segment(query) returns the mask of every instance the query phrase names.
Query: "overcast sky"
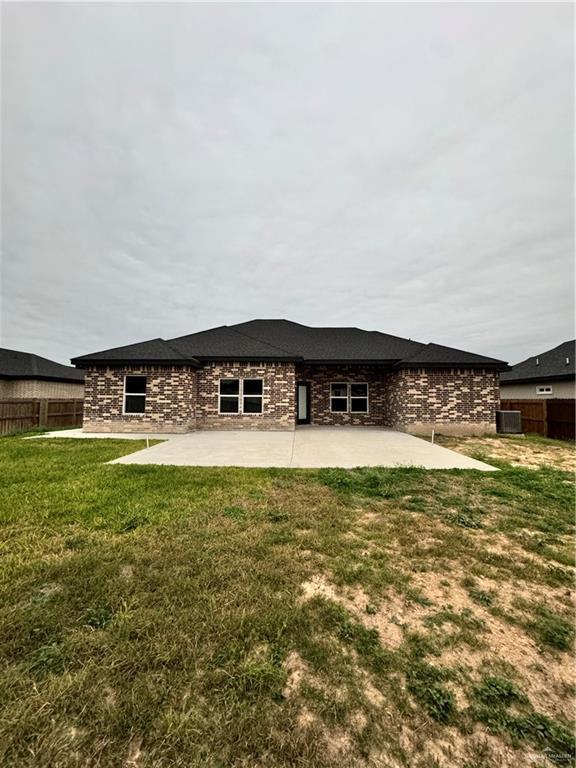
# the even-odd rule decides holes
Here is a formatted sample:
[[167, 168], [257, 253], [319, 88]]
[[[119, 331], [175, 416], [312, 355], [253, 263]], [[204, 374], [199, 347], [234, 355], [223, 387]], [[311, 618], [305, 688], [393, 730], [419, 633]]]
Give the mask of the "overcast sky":
[[357, 326], [462, 348], [515, 362], [573, 337], [573, 10], [569, 4], [501, 4], [261, 5], [255, 4], [41, 4], [4, 4], [2, 11], [2, 265], [0, 344], [66, 362], [73, 356], [159, 336], [166, 338], [258, 317], [286, 317], [306, 324]]

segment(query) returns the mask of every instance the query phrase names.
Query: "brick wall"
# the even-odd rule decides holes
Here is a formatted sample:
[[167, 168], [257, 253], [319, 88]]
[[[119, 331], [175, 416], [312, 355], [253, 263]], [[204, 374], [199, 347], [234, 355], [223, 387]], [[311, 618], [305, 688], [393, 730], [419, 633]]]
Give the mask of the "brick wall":
[[[140, 366], [131, 368], [123, 367], [90, 368], [86, 371], [85, 382], [85, 396], [83, 430], [91, 432], [187, 432], [195, 427], [196, 372], [193, 368], [186, 366]], [[147, 384], [145, 413], [123, 415], [124, 375], [147, 375]]]
[[34, 379], [0, 379], [0, 399], [82, 399], [84, 395], [84, 384], [81, 382], [70, 382], [50, 381]]
[[[377, 366], [366, 366], [296, 365], [296, 380], [311, 383], [311, 424], [333, 426], [343, 425], [362, 426], [388, 426], [391, 422], [388, 393], [390, 375]], [[369, 412], [365, 414], [357, 413], [332, 413], [330, 409], [330, 386], [331, 382], [355, 382], [368, 384]]]
[[[290, 430], [295, 428], [295, 376], [293, 363], [223, 363], [208, 363], [198, 371], [198, 393], [196, 415], [196, 424], [198, 429], [213, 429]], [[220, 378], [263, 378], [263, 414], [219, 414], [218, 392]]]
[[498, 374], [492, 371], [455, 369], [435, 370], [401, 370], [391, 374], [388, 391], [388, 409], [392, 426], [412, 432], [428, 431], [432, 428], [445, 434], [479, 434], [495, 431], [495, 412], [499, 404], [499, 393]]
[[[295, 425], [295, 390], [297, 381], [309, 381], [311, 385], [311, 423], [317, 425], [386, 426], [413, 432], [426, 432], [434, 427], [438, 432], [461, 434], [495, 431], [495, 411], [499, 402], [498, 374], [489, 371], [457, 370], [416, 370], [384, 371], [376, 366], [309, 366], [290, 363], [208, 363], [199, 370], [188, 367], [163, 366], [90, 368], [87, 372], [84, 413], [84, 430], [100, 432], [185, 432], [194, 429], [211, 429], [292, 430]], [[218, 384], [220, 378], [263, 378], [263, 414], [218, 414]], [[368, 383], [369, 409], [368, 414], [350, 413], [330, 413], [330, 382], [364, 382]], [[148, 375], [146, 413], [139, 415], [122, 415], [124, 375]]]

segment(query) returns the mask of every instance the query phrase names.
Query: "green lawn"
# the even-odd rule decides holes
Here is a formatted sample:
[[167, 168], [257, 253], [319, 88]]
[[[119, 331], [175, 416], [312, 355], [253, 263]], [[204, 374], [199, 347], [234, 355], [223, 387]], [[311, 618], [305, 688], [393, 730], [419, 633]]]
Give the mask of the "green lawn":
[[0, 438], [1, 599], [0, 766], [59, 768], [194, 768], [249, 768], [355, 766], [428, 768], [573, 765], [571, 708], [575, 688], [570, 655], [574, 637], [572, 611], [574, 486], [572, 474], [553, 468], [521, 469], [499, 461], [500, 473], [408, 469], [310, 470], [220, 469], [107, 465], [108, 460], [142, 448], [137, 441], [49, 439], [31, 440]]

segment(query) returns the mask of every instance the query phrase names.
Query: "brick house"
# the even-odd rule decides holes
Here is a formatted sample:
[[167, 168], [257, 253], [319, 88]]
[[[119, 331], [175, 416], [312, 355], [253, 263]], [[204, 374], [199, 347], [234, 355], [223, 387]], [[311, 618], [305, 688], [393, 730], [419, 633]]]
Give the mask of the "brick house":
[[438, 345], [425, 344], [382, 333], [354, 328], [313, 328], [285, 320], [256, 320], [231, 326], [224, 326], [169, 340], [157, 339], [77, 357], [72, 362], [86, 370], [85, 386], [84, 430], [96, 432], [178, 432], [212, 429], [293, 430], [299, 424], [325, 425], [382, 426], [415, 432], [428, 430], [433, 427], [446, 433], [482, 433], [495, 430], [495, 411], [499, 402], [498, 373], [508, 367], [502, 361]]
[[30, 353], [0, 348], [0, 400], [59, 399], [82, 400], [84, 393], [84, 372], [73, 367], [63, 365], [40, 356]]

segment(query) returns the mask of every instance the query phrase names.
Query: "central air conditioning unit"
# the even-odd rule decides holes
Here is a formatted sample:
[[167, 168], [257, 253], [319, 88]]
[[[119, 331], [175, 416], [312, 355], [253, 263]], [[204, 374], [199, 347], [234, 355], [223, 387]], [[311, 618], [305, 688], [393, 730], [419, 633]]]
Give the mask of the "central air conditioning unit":
[[522, 434], [522, 422], [521, 411], [505, 410], [496, 410], [496, 418], [497, 432], [503, 434]]

